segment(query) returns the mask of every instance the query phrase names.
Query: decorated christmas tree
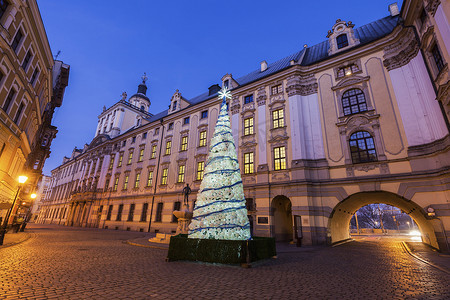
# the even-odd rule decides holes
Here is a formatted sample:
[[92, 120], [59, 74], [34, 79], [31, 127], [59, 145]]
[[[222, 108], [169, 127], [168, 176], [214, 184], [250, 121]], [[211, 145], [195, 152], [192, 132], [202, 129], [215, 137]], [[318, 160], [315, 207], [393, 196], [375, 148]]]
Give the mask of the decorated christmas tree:
[[243, 185], [240, 172], [236, 149], [231, 131], [230, 121], [227, 109], [226, 99], [230, 97], [230, 92], [225, 88], [219, 92], [219, 97], [223, 98], [218, 119], [215, 128], [214, 134], [211, 140], [209, 154], [206, 164], [203, 178], [197, 198], [193, 214], [192, 222], [189, 226], [189, 238], [210, 239], [241, 240], [246, 240], [250, 239], [250, 227], [247, 215], [246, 203], [243, 190]]

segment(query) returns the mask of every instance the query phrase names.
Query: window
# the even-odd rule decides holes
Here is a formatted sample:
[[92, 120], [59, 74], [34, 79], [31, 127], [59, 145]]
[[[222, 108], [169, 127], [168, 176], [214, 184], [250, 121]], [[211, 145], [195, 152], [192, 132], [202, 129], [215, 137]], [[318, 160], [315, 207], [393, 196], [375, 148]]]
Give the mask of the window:
[[227, 88], [229, 87], [229, 80], [228, 79], [223, 82], [223, 86]]
[[116, 219], [116, 221], [121, 221], [122, 214], [123, 210], [123, 206], [125, 205], [121, 204], [120, 203]]
[[135, 206], [135, 204], [130, 204], [130, 206], [128, 216], [127, 221], [133, 221]]
[[156, 128], [154, 134], [154, 135], [158, 135], [159, 133], [159, 128]]
[[132, 144], [135, 143], [136, 139], [136, 136], [135, 136], [133, 137], [132, 138], [131, 144], [132, 142]]
[[143, 206], [140, 219], [141, 222], [145, 222], [147, 218], [148, 204], [149, 203], [144, 203]]
[[420, 17], [421, 27], [423, 27], [425, 25], [426, 19], [427, 18], [427, 14], [424, 8], [422, 8], [421, 13], [419, 19]]
[[245, 153], [244, 156], [244, 174], [249, 174], [254, 173], [254, 153], [252, 152], [248, 153]]
[[188, 136], [183, 136], [181, 139], [181, 146], [180, 151], [187, 151], [188, 143]]
[[122, 166], [123, 158], [123, 153], [120, 153], [119, 159], [118, 162], [118, 167], [121, 167]]
[[178, 181], [176, 182], [180, 183], [184, 182], [185, 172], [185, 165], [180, 165], [179, 168], [178, 177]]
[[115, 155], [111, 155], [111, 158], [108, 169], [111, 170], [113, 169], [114, 159], [115, 159]]
[[377, 157], [373, 137], [367, 132], [363, 131], [359, 131], [351, 135], [349, 142], [351, 155], [353, 163], [361, 163], [366, 162], [377, 161]]
[[177, 101], [175, 101], [173, 102], [172, 111], [175, 111], [177, 106]]
[[282, 86], [280, 83], [279, 85], [273, 86], [271, 89], [271, 93], [272, 95], [277, 94], [282, 92]]
[[22, 101], [19, 106], [16, 114], [14, 119], [14, 123], [18, 124], [18, 122], [24, 108], [24, 104]]
[[139, 188], [140, 180], [140, 175], [141, 175], [139, 171], [138, 173], [136, 173], [134, 188], [137, 188], [135, 189]]
[[127, 163], [128, 165], [132, 163], [133, 154], [133, 150], [130, 150], [129, 153], [128, 159]]
[[122, 141], [122, 147], [125, 147], [126, 145], [126, 140]]
[[167, 141], [166, 144], [165, 156], [166, 155], [170, 155], [171, 151], [171, 141]]
[[23, 37], [23, 34], [20, 29], [19, 29], [16, 34], [12, 42], [11, 47], [16, 53], [16, 49], [17, 50], [19, 44], [21, 41]]
[[109, 186], [110, 180], [109, 176], [107, 179], [106, 177], [104, 190], [107, 191]]
[[[0, 83], [1, 83], [4, 76], [3, 72], [0, 70]], [[0, 0], [1, 1], [3, 0]]]
[[124, 181], [123, 190], [126, 190], [128, 187], [129, 175], [126, 175]]
[[[179, 211], [181, 207], [181, 203], [180, 201], [176, 201], [175, 203], [174, 201], [173, 211]], [[172, 222], [174, 223], [178, 221], [178, 219], [173, 213], [172, 215]]]
[[206, 137], [207, 131], [205, 130], [203, 131], [201, 131], [199, 137], [199, 147], [203, 147], [206, 146]]
[[30, 80], [30, 82], [33, 86], [38, 76], [39, 71], [37, 67], [36, 67], [34, 71]]
[[253, 94], [251, 95], [245, 96], [244, 99], [244, 104], [247, 104], [253, 102]]
[[337, 74], [337, 76], [338, 78], [350, 75], [354, 73], [359, 71], [359, 69], [357, 65], [355, 64], [351, 64], [351, 65], [339, 68]]
[[253, 127], [254, 121], [253, 117], [248, 118], [244, 119], [244, 135], [250, 135], [254, 133]]
[[432, 56], [433, 54], [434, 61], [436, 65], [438, 72], [440, 72], [444, 67], [444, 65], [442, 57], [440, 52], [439, 49], [436, 44], [435, 44], [431, 50]]
[[343, 35], [340, 35], [336, 37], [337, 47], [339, 49], [343, 48], [347, 46], [348, 46], [348, 39], [346, 34], [341, 34]]
[[9, 92], [7, 97], [6, 98], [5, 102], [3, 106], [3, 109], [6, 113], [13, 100], [16, 93], [14, 89], [12, 87]]
[[26, 71], [27, 68], [31, 59], [32, 55], [30, 49], [26, 54], [26, 55], [22, 64], [22, 68]]
[[201, 114], [201, 119], [204, 119], [208, 117], [208, 111], [206, 110], [207, 111], [202, 111]]
[[152, 145], [151, 157], [152, 159], [156, 158], [156, 153], [157, 145], [155, 144], [156, 145]]
[[169, 123], [168, 128], [168, 130], [172, 130], [174, 127], [174, 123], [172, 122], [173, 123]]
[[352, 89], [345, 92], [342, 97], [342, 104], [344, 115], [349, 115], [361, 112], [367, 111], [367, 106], [364, 93], [359, 89]]
[[110, 221], [108, 220], [111, 220], [112, 211], [113, 209], [113, 205], [109, 205], [107, 214], [106, 219], [106, 220]]
[[5, 0], [0, 0], [0, 19], [3, 16], [6, 11], [9, 4], [9, 2]]
[[155, 217], [155, 222], [160, 222], [162, 221], [162, 217], [163, 203], [161, 202], [160, 201], [157, 205], [157, 209]]
[[146, 139], [147, 137], [147, 132], [146, 132], [142, 134], [142, 139]]
[[147, 186], [148, 187], [152, 186], [153, 176], [153, 171], [149, 171], [148, 173]]
[[144, 148], [141, 148], [139, 154], [138, 162], [142, 162], [143, 161], [144, 153]]
[[202, 180], [204, 175], [204, 161], [202, 161], [197, 163], [197, 175], [196, 179], [198, 180]]
[[274, 148], [274, 169], [277, 170], [282, 170], [286, 169], [286, 161], [285, 148], [283, 145], [282, 147], [278, 147]]
[[162, 185], [166, 185], [167, 183], [168, 172], [168, 168], [165, 168], [161, 171], [163, 171], [162, 174], [162, 178], [161, 183]]
[[189, 124], [190, 120], [190, 117], [185, 117], [183, 120], [183, 125]]
[[284, 113], [283, 109], [277, 109], [279, 110], [275, 110], [272, 112], [273, 122], [273, 128], [285, 127], [284, 126]]

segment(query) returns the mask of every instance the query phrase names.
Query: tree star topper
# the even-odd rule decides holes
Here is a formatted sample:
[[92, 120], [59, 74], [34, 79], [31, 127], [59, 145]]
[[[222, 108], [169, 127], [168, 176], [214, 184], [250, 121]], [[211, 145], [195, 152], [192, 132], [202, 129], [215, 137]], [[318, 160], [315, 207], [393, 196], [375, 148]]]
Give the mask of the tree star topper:
[[231, 94], [229, 89], [228, 91], [228, 88], [224, 86], [218, 93], [218, 97], [221, 99], [222, 99], [226, 98], [231, 99]]

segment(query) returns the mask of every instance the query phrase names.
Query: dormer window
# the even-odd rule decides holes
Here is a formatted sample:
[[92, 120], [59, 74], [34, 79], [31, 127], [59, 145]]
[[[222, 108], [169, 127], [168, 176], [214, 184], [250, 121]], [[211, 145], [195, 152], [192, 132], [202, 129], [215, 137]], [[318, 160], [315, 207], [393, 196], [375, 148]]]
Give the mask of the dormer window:
[[177, 106], [177, 101], [175, 101], [173, 102], [172, 111], [175, 111]]
[[223, 86], [227, 88], [229, 88], [229, 80], [225, 80], [223, 83]]
[[338, 49], [344, 48], [344, 47], [348, 46], [348, 39], [346, 34], [342, 34], [340, 35], [336, 38], [337, 44]]
[[145, 110], [145, 107], [142, 105], [141, 104], [140, 110], [143, 111]]
[[341, 67], [339, 68], [337, 72], [337, 78], [342, 78], [342, 77], [351, 75], [359, 71], [359, 69], [357, 65], [356, 64], [352, 64], [347, 66]]

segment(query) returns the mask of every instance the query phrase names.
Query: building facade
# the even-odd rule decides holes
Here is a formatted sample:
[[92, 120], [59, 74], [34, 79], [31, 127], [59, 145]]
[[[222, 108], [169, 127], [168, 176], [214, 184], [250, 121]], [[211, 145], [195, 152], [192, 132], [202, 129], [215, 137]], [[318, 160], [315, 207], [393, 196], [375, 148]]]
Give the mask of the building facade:
[[[11, 205], [18, 187], [17, 179], [19, 175], [25, 175], [29, 178], [22, 190], [21, 201], [31, 201], [29, 195], [34, 189], [40, 178], [45, 160], [49, 155], [51, 142], [57, 132], [56, 127], [51, 125], [54, 109], [61, 106], [64, 90], [68, 83], [69, 66], [59, 61], [54, 61], [36, 1], [0, 0], [0, 106], [0, 217], [5, 215]], [[11, 219], [18, 208], [14, 207]]]
[[337, 20], [322, 43], [309, 47], [271, 64], [263, 61], [257, 70], [239, 78], [227, 74], [222, 77], [220, 85], [213, 85], [203, 94], [188, 100], [177, 90], [171, 98], [168, 110], [154, 115], [149, 113], [150, 101], [146, 94], [146, 77], [138, 88], [138, 92], [127, 100], [127, 95], [100, 114], [94, 139], [82, 149], [75, 149], [52, 174], [50, 193], [42, 207], [39, 222], [114, 229], [172, 233], [176, 228], [176, 219], [171, 212], [180, 208], [183, 189], [187, 183], [192, 189], [192, 203], [199, 188], [221, 100], [216, 96], [222, 85], [232, 89], [233, 98], [228, 102], [234, 138], [237, 146], [252, 233], [256, 236], [273, 236], [278, 240], [294, 240], [300, 235], [304, 244], [335, 243], [349, 238], [349, 221], [359, 208], [371, 203], [386, 203], [397, 207], [414, 218], [422, 233], [423, 241], [438, 249], [448, 250], [450, 227], [450, 159], [448, 71], [450, 33], [448, 35], [449, 1], [405, 1], [400, 10], [395, 4], [389, 7], [389, 16], [357, 28], [349, 21]]

